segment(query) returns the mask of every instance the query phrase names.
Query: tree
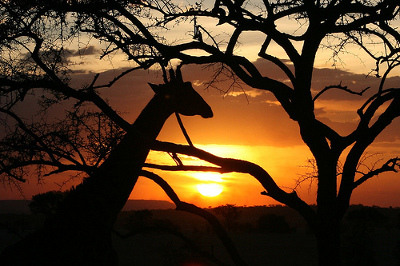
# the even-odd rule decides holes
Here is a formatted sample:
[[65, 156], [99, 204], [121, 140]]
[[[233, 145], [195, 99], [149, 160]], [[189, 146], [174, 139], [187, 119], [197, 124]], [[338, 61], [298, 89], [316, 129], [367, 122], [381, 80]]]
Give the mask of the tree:
[[[140, 68], [146, 69], [157, 64], [164, 66], [176, 58], [183, 64], [214, 64], [218, 67], [214, 81], [223, 76], [231, 78], [234, 82], [240, 80], [251, 87], [271, 93], [299, 128], [301, 137], [312, 153], [318, 182], [317, 207], [316, 212], [294, 192], [288, 193], [280, 188], [266, 170], [250, 162], [218, 157], [193, 147], [160, 142], [154, 143], [154, 149], [194, 156], [216, 164], [216, 168], [179, 165], [175, 166], [149, 166], [166, 170], [194, 170], [249, 173], [261, 183], [265, 190], [264, 194], [298, 211], [314, 231], [317, 238], [320, 265], [340, 265], [340, 223], [348, 208], [353, 191], [367, 181], [384, 172], [399, 170], [399, 158], [395, 157], [364, 172], [358, 170], [368, 148], [374, 141], [400, 114], [400, 88], [386, 86], [387, 78], [399, 64], [400, 35], [394, 26], [399, 17], [399, 3], [395, 0], [380, 0], [372, 1], [354, 0], [338, 1], [334, 0], [264, 1], [246, 1], [216, 0], [208, 7], [206, 2], [194, 3], [190, 6], [183, 7], [171, 1], [138, 1], [55, 1], [49, 4], [39, 0], [18, 8], [7, 2], [2, 2], [3, 12], [14, 19], [2, 23], [2, 48], [15, 51], [16, 47], [26, 47], [30, 52], [29, 60], [23, 57], [2, 62], [3, 70], [9, 74], [1, 76], [3, 94], [11, 95], [3, 112], [14, 118], [9, 110], [33, 88], [44, 88], [52, 92], [52, 100], [59, 101], [66, 97], [75, 98], [78, 103], [90, 101], [109, 118], [123, 129], [128, 124], [95, 93], [97, 76], [86, 88], [76, 90], [65, 84], [65, 50], [61, 49], [62, 42], [78, 33], [90, 35], [108, 44], [103, 55], [121, 51]], [[332, 49], [334, 61], [350, 46], [356, 46], [374, 61], [374, 73], [380, 80], [380, 85], [357, 92], [340, 83], [330, 84], [316, 92], [312, 89], [313, 73], [316, 56], [322, 47]], [[315, 110], [315, 104], [326, 92], [338, 89], [344, 93], [363, 95], [367, 92], [371, 94], [357, 112], [359, 120], [352, 132], [343, 136], [332, 126], [318, 119]], [[262, 37], [258, 50], [259, 59], [272, 63], [288, 77], [285, 81], [276, 79], [249, 59], [240, 55], [235, 48], [239, 45], [241, 36], [249, 31], [258, 32]], [[50, 18], [63, 28], [67, 25], [69, 36], [57, 35], [59, 47], [53, 47], [55, 42], [43, 43], [43, 35], [37, 34], [38, 30], [49, 35], [55, 31], [44, 27], [37, 27], [35, 23], [43, 16]], [[168, 39], [159, 29], [170, 28], [176, 23], [190, 24], [196, 22], [193, 29], [194, 39], [177, 41]], [[2, 174], [13, 180], [21, 180], [20, 167], [11, 167], [15, 161], [2, 161]], [[286, 20], [296, 22], [299, 27], [294, 33], [279, 26]], [[288, 59], [282, 59], [271, 51], [271, 46], [278, 46]], [[216, 32], [219, 26], [231, 33], [223, 40]], [[215, 31], [199, 22], [200, 18], [218, 25]], [[87, 165], [75, 162], [73, 168], [88, 171]], [[40, 151], [48, 155], [51, 161], [56, 161], [50, 155], [54, 153], [47, 149]], [[22, 19], [15, 19], [15, 12], [23, 13]], [[59, 16], [68, 12], [71, 16]], [[63, 165], [55, 164], [58, 169]]]
[[230, 230], [234, 230], [237, 225], [239, 219], [241, 215], [241, 211], [237, 206], [230, 204], [226, 204], [226, 205], [215, 207], [215, 212], [223, 217], [224, 224], [226, 228]]
[[29, 208], [32, 213], [44, 214], [46, 216], [54, 214], [56, 212], [59, 205], [62, 201], [66, 194], [60, 191], [49, 191], [45, 193], [42, 193], [32, 196], [32, 200], [29, 205]]
[[271, 213], [270, 214], [266, 214], [261, 216], [257, 221], [257, 226], [260, 231], [264, 233], [273, 233], [282, 234], [287, 233], [291, 231], [291, 229], [285, 218], [285, 216]]

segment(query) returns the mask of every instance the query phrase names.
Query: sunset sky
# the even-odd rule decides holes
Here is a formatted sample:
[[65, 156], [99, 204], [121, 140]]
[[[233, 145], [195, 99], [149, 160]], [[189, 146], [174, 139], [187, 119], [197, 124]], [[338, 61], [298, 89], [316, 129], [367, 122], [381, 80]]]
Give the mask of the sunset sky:
[[[288, 116], [270, 93], [245, 87], [244, 91], [237, 87], [225, 95], [213, 87], [206, 89], [204, 83], [210, 80], [212, 69], [204, 69], [199, 66], [192, 65], [184, 67], [182, 71], [184, 80], [192, 82], [193, 86], [213, 108], [214, 118], [204, 119], [200, 117], [183, 117], [183, 121], [192, 140], [197, 147], [221, 156], [247, 160], [258, 164], [268, 171], [280, 187], [288, 191], [295, 189], [301, 198], [312, 205], [316, 202], [316, 182], [305, 181], [298, 186], [297, 181], [313, 169], [308, 168], [307, 160], [312, 158], [311, 154], [300, 138], [298, 126]], [[213, 173], [209, 174], [189, 172], [165, 172], [157, 171], [175, 190], [182, 200], [196, 204], [203, 207], [227, 204], [246, 205], [262, 205], [277, 204], [274, 200], [260, 194], [264, 188], [251, 176], [242, 174], [232, 173], [222, 175]], [[372, 62], [353, 56], [350, 52], [361, 53], [350, 46], [349, 55], [343, 56], [344, 61], [334, 66], [330, 58], [330, 51], [323, 51], [318, 54], [313, 80], [313, 92], [317, 92], [326, 86], [341, 83], [353, 90], [360, 91], [367, 87], [376, 87], [380, 81], [373, 76], [365, 77], [374, 66]], [[101, 91], [101, 95], [108, 99], [111, 105], [120, 111], [127, 120], [132, 122], [151, 98], [153, 93], [147, 83], [162, 83], [162, 77], [158, 71], [149, 70], [134, 72], [107, 90]], [[319, 119], [331, 126], [341, 134], [348, 134], [353, 129], [358, 118], [356, 111], [372, 92], [361, 97], [331, 90], [316, 101], [316, 113]], [[355, 190], [351, 203], [356, 204], [388, 206], [400, 206], [400, 174], [388, 173], [374, 178]], [[100, 51], [98, 46], [89, 46], [84, 58], [72, 54], [70, 59], [78, 66], [72, 82], [76, 84], [94, 75], [89, 70], [104, 71], [100, 78], [106, 80], [118, 73], [129, 64], [121, 58], [113, 57], [111, 67], [110, 62], [97, 60]], [[383, 160], [400, 155], [400, 119], [397, 119], [376, 141], [369, 151], [373, 155], [367, 165], [375, 160]], [[261, 36], [250, 33], [237, 52], [251, 58], [259, 68], [272, 77], [282, 81], [287, 78], [273, 66], [257, 58], [256, 55], [262, 40]], [[141, 176], [131, 195], [130, 199], [169, 200], [164, 192], [151, 181]], [[37, 184], [34, 178], [22, 186], [23, 195], [28, 199], [36, 193], [59, 188], [54, 182], [61, 183], [61, 177], [48, 177], [44, 184]], [[170, 116], [159, 136], [160, 140], [179, 143], [186, 143], [174, 116]], [[168, 155], [153, 151], [148, 158], [149, 163], [174, 163]], [[0, 199], [22, 199], [19, 191], [5, 186], [0, 195]], [[207, 184], [222, 192], [213, 198], [200, 194], [198, 187]], [[398, 87], [400, 76], [388, 78], [387, 87]], [[189, 37], [190, 25], [179, 29], [182, 34]], [[229, 83], [223, 82], [217, 86], [224, 92], [228, 87]], [[215, 22], [200, 21], [204, 26], [215, 27]], [[198, 160], [187, 158], [187, 163], [200, 164]], [[294, 27], [289, 23], [283, 23], [281, 27]], [[180, 34], [176, 28], [171, 34]], [[76, 51], [79, 47], [71, 47], [71, 51]], [[124, 63], [118, 64], [119, 59]], [[276, 54], [280, 53], [278, 48]]]
[[[290, 191], [295, 188], [298, 194], [308, 203], [315, 203], [316, 183], [304, 182], [297, 186], [297, 181], [307, 172], [311, 171], [306, 160], [312, 158], [309, 151], [300, 138], [297, 126], [275, 101], [269, 93], [246, 88], [246, 96], [241, 90], [235, 90], [226, 95], [213, 88], [205, 89], [202, 84], [209, 79], [210, 71], [202, 70], [197, 66], [187, 66], [182, 69], [184, 80], [190, 80], [196, 89], [213, 108], [214, 118], [204, 119], [200, 117], [182, 117], [188, 133], [196, 146], [220, 156], [247, 160], [258, 164], [268, 171], [280, 186]], [[264, 190], [255, 179], [248, 175], [235, 173], [223, 174], [202, 174], [191, 172], [166, 172], [156, 171], [171, 184], [182, 200], [194, 203], [204, 207], [226, 204], [247, 205], [262, 205], [277, 204], [274, 200], [260, 194]], [[128, 120], [133, 122], [139, 113], [150, 99], [153, 93], [146, 82], [163, 83], [157, 72], [140, 71], [132, 74], [123, 81], [116, 84], [115, 88], [102, 92], [112, 105], [120, 110]], [[343, 134], [349, 133], [357, 119], [355, 112], [365, 98], [332, 92], [320, 98], [316, 105], [318, 117]], [[399, 174], [389, 173], [380, 176], [364, 184], [355, 191], [352, 200], [353, 204], [388, 206], [400, 206], [400, 189]], [[376, 83], [376, 78], [344, 71], [326, 68], [315, 70], [314, 83], [315, 89], [341, 81], [352, 86], [356, 91]], [[396, 121], [384, 133], [370, 149], [371, 154], [378, 154], [372, 159], [382, 159], [400, 155], [400, 144], [399, 137], [400, 121]], [[131, 199], [146, 199], [169, 200], [164, 192], [151, 181], [141, 176], [131, 195]], [[36, 193], [59, 188], [55, 183], [61, 184], [61, 179], [54, 176], [47, 178], [43, 184], [37, 185], [34, 178], [30, 179], [29, 184], [22, 184], [24, 195], [27, 199]], [[173, 115], [167, 121], [159, 136], [160, 140], [181, 143], [186, 142]], [[213, 197], [202, 196], [196, 186], [209, 183], [218, 185], [222, 190], [220, 195]], [[158, 152], [152, 152], [147, 161], [154, 163], [174, 163], [169, 156]], [[6, 188], [2, 195], [3, 199], [21, 198], [20, 192]], [[393, 77], [387, 84], [398, 84], [400, 77]], [[117, 69], [103, 73], [103, 77], [114, 75]], [[191, 164], [199, 164], [198, 160], [187, 160]], [[61, 188], [67, 189], [70, 184]], [[78, 79], [84, 77], [77, 75]]]

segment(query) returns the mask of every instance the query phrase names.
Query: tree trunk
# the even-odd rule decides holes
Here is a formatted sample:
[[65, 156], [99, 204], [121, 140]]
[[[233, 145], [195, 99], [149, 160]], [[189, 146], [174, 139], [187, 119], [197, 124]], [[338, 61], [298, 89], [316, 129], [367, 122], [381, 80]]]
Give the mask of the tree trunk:
[[341, 264], [340, 247], [340, 223], [334, 222], [326, 222], [328, 223], [321, 224], [318, 228], [316, 235], [317, 239], [318, 255], [319, 266], [337, 266]]

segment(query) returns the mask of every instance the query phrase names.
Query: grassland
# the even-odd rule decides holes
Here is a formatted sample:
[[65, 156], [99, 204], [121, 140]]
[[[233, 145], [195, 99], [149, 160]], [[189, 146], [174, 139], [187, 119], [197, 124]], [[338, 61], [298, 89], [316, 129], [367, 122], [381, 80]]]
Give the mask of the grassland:
[[[204, 258], [203, 253], [208, 254], [228, 264], [232, 264], [228, 254], [208, 223], [203, 219], [192, 214], [170, 209], [165, 210], [153, 210], [125, 211], [121, 213], [115, 227], [113, 238], [115, 248], [119, 254], [121, 266], [136, 265], [144, 266], [209, 265], [217, 265]], [[250, 265], [300, 265], [309, 266], [316, 265], [316, 244], [313, 234], [299, 215], [287, 207], [275, 206], [238, 207], [231, 205], [216, 209], [207, 209], [215, 214], [228, 232], [244, 260]], [[344, 265], [377, 265], [388, 266], [400, 265], [400, 208], [387, 208], [356, 206], [351, 206], [342, 227], [342, 256]], [[35, 214], [9, 214], [0, 214], [0, 250], [27, 234], [40, 227], [43, 221], [43, 216]]]

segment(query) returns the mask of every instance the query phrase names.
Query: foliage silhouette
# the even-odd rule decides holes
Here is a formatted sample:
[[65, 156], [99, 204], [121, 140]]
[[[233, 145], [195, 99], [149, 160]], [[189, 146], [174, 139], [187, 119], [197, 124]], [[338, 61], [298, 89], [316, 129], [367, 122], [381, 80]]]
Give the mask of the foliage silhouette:
[[284, 216], [280, 215], [272, 214], [267, 214], [260, 217], [259, 218], [257, 222], [257, 227], [261, 232], [266, 233], [275, 233], [279, 234], [292, 232], [291, 231], [291, 229]]
[[215, 213], [221, 215], [223, 218], [223, 223], [225, 227], [229, 230], [234, 230], [237, 226], [238, 228], [238, 221], [241, 215], [241, 211], [238, 207], [233, 204], [228, 204], [220, 206], [214, 208]]
[[374, 250], [373, 247], [374, 243], [372, 235], [375, 230], [388, 219], [384, 216], [378, 208], [370, 207], [362, 207], [351, 211], [347, 215], [348, 227], [346, 236], [349, 247], [346, 250], [345, 255], [349, 264], [354, 265], [375, 265], [379, 262], [375, 258]]
[[140, 210], [131, 212], [131, 214], [127, 217], [126, 222], [126, 226], [125, 224], [126, 229], [131, 230], [139, 229], [144, 229], [151, 226], [153, 221], [152, 222], [152, 217], [153, 215], [151, 211], [146, 209], [144, 210]]
[[57, 191], [49, 191], [49, 192], [37, 194], [37, 195], [32, 196], [32, 200], [29, 204], [29, 208], [32, 213], [36, 213], [45, 214], [46, 216], [55, 214], [58, 208], [62, 201], [65, 197], [66, 193], [65, 192]]

